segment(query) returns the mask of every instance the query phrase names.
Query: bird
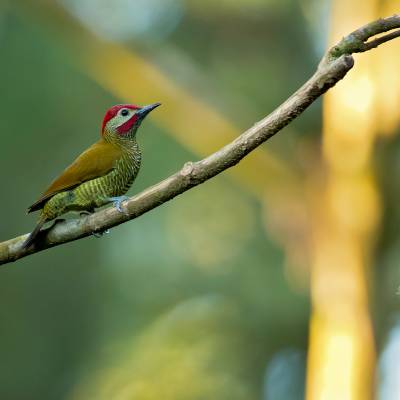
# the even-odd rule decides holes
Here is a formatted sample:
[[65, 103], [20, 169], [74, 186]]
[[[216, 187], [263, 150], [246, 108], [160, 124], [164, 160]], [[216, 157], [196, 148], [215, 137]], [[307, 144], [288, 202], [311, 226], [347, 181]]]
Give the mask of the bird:
[[121, 203], [128, 198], [125, 195], [136, 178], [140, 168], [142, 155], [136, 139], [136, 133], [142, 122], [147, 115], [161, 104], [156, 103], [141, 107], [133, 104], [123, 104], [115, 105], [107, 110], [102, 123], [100, 139], [86, 150], [55, 179], [35, 203], [28, 208], [28, 213], [41, 210], [36, 226], [23, 243], [22, 248], [29, 248], [34, 242], [44, 224], [70, 211], [77, 211], [83, 214], [90, 214], [96, 209], [112, 202], [118, 211], [122, 213]]

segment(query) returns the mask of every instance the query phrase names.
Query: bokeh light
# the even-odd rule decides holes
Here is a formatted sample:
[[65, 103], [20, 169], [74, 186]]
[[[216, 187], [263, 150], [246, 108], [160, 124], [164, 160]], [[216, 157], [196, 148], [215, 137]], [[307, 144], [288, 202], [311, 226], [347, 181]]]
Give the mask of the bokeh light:
[[92, 31], [106, 39], [126, 41], [131, 39], [142, 40], [160, 40], [173, 31], [181, 19], [183, 11], [183, 5], [181, 0], [137, 0], [133, 1], [127, 0], [60, 0], [65, 7]]

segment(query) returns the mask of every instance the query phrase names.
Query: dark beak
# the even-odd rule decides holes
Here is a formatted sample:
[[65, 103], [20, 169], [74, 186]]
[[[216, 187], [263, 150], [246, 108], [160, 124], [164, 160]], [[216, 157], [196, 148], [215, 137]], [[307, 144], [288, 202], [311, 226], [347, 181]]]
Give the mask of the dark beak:
[[160, 103], [155, 103], [143, 107], [136, 112], [136, 116], [137, 115], [142, 119], [153, 110], [162, 104]]

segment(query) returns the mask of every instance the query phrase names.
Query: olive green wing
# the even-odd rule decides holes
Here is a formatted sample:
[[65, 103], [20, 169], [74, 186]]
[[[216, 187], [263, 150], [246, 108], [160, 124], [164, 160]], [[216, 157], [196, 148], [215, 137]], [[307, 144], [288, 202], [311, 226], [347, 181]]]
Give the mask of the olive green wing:
[[121, 152], [120, 148], [101, 139], [83, 153], [68, 167], [67, 167], [59, 177], [55, 179], [39, 199], [27, 209], [29, 213], [43, 208], [45, 203], [53, 196], [61, 192], [72, 189], [87, 181], [103, 176], [110, 172], [114, 167], [116, 162], [121, 156]]

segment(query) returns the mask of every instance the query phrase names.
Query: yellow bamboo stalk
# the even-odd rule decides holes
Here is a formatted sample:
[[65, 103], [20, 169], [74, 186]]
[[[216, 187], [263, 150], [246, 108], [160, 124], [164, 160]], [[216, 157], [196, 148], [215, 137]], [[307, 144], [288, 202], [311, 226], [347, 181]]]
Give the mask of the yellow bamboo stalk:
[[[373, 335], [369, 311], [366, 273], [371, 263], [375, 235], [380, 219], [381, 207], [378, 190], [373, 175], [371, 161], [374, 142], [377, 135], [378, 116], [375, 108], [379, 88], [377, 84], [374, 60], [377, 55], [364, 54], [357, 62], [356, 67], [345, 80], [326, 95], [323, 109], [324, 115], [323, 150], [326, 163], [326, 181], [316, 191], [314, 198], [315, 205], [311, 281], [312, 311], [310, 327], [308, 369], [306, 399], [311, 400], [367, 400], [372, 398], [375, 355]], [[335, 42], [345, 33], [368, 21], [378, 18], [378, 5], [376, 0], [336, 0], [333, 6], [330, 41]]]

